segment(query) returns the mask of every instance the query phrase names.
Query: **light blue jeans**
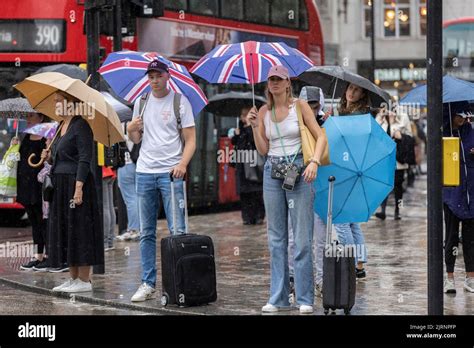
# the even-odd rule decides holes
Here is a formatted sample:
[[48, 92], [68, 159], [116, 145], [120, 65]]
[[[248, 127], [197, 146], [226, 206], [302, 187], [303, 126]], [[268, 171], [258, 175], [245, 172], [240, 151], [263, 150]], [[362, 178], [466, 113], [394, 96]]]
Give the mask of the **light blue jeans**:
[[[324, 252], [326, 241], [326, 226], [325, 222], [321, 219], [317, 213], [314, 213], [314, 233], [313, 237], [314, 241], [313, 246], [313, 268], [315, 272], [315, 284], [322, 284], [323, 278], [323, 260]], [[288, 226], [289, 232], [289, 245], [288, 249], [289, 257], [289, 274], [294, 277], [294, 250], [295, 246], [294, 242], [292, 226], [291, 227], [291, 220]]]
[[128, 222], [127, 229], [132, 230], [139, 231], [140, 227], [140, 223], [138, 209], [138, 201], [137, 197], [135, 180], [136, 174], [136, 163], [130, 163], [118, 169], [118, 185], [126, 206], [127, 210], [127, 214]]
[[[163, 201], [168, 227], [171, 234], [174, 232], [171, 198], [171, 181], [168, 173], [154, 174], [136, 173], [136, 190], [138, 198], [140, 223], [140, 246], [142, 269], [142, 283], [146, 283], [154, 288], [156, 284], [156, 230], [158, 214], [160, 207], [161, 201]], [[185, 233], [184, 205], [183, 184], [183, 179], [174, 179], [175, 205], [177, 228], [177, 234]]]
[[337, 233], [338, 239], [341, 245], [354, 245], [356, 252], [356, 263], [360, 262], [365, 263], [367, 262], [367, 249], [366, 249], [364, 236], [359, 223], [345, 223], [341, 224], [334, 224], [335, 229]]
[[[285, 161], [278, 157], [268, 157], [264, 167], [264, 180], [263, 185], [265, 209], [267, 214], [268, 243], [270, 252], [271, 277], [270, 296], [268, 303], [278, 307], [289, 307], [289, 276], [288, 253], [288, 213], [291, 217], [291, 221], [294, 234], [295, 246], [294, 256], [296, 305], [313, 305], [314, 299], [314, 289], [312, 259], [313, 222], [314, 217], [313, 208], [314, 195], [311, 184], [305, 183], [302, 177], [292, 192], [282, 189], [283, 180], [271, 179], [271, 164]], [[295, 158], [295, 165], [302, 166], [303, 158], [301, 154]]]

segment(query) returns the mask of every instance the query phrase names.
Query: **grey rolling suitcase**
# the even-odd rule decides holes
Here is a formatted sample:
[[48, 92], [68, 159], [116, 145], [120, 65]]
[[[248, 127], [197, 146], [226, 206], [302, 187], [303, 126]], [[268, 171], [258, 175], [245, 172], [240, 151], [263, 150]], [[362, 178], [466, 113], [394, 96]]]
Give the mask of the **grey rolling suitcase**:
[[324, 313], [328, 314], [330, 309], [334, 311], [337, 309], [343, 309], [345, 314], [349, 314], [355, 302], [356, 284], [355, 256], [353, 252], [346, 256], [344, 250], [349, 251], [335, 241], [331, 241], [332, 221], [332, 210], [334, 185], [335, 177], [329, 177], [328, 204], [327, 229], [326, 243], [323, 261], [323, 303]]

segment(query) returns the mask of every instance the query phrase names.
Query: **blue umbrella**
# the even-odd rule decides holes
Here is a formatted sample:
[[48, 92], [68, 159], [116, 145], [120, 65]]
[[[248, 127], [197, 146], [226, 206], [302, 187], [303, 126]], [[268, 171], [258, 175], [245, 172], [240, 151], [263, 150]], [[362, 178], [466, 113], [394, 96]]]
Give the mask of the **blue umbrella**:
[[363, 115], [338, 117], [330, 117], [325, 123], [325, 127], [330, 151], [331, 165], [318, 168], [318, 177], [315, 182], [316, 194], [314, 209], [323, 220], [327, 219], [328, 176], [335, 176], [333, 207], [333, 223], [364, 222], [368, 221], [371, 216], [393, 188], [396, 165], [396, 144], [380, 126], [370, 114]]
[[[469, 100], [474, 100], [474, 83], [455, 78], [451, 76], [447, 75], [443, 77], [443, 103], [455, 102]], [[427, 106], [427, 85], [422, 85], [411, 90], [400, 102], [402, 104], [418, 104], [422, 106]]]
[[168, 65], [170, 74], [169, 87], [175, 92], [185, 95], [192, 106], [194, 117], [208, 104], [207, 98], [199, 86], [195, 82], [185, 67], [174, 62], [170, 61], [154, 52], [119, 51], [109, 54], [105, 61], [98, 71], [104, 78], [116, 94], [131, 104], [141, 95], [150, 91], [150, 87], [146, 73], [148, 65], [151, 61], [157, 59]]

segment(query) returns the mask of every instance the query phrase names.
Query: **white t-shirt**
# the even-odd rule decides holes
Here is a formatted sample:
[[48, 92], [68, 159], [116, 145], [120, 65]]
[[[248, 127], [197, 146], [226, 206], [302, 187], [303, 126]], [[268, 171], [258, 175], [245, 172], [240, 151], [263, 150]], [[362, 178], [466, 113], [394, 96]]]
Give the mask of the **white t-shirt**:
[[[182, 146], [175, 115], [173, 102], [175, 93], [171, 91], [168, 95], [162, 98], [156, 98], [150, 93], [143, 116], [144, 131], [136, 171], [140, 173], [166, 173], [171, 171], [182, 159]], [[182, 95], [180, 105], [181, 124], [183, 128], [193, 127], [195, 124], [191, 105], [187, 98]], [[138, 98], [134, 105], [133, 118], [138, 117], [140, 98]]]

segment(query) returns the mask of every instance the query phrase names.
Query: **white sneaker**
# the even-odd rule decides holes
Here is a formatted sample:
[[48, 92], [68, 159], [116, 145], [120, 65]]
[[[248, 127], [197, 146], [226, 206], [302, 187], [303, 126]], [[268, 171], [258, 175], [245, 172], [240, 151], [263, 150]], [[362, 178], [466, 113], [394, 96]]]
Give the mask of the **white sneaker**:
[[130, 240], [133, 241], [139, 241], [140, 239], [140, 232], [138, 231], [132, 231], [130, 234]]
[[464, 289], [469, 292], [474, 293], [474, 278], [472, 278], [466, 277], [464, 284]]
[[145, 283], [143, 283], [138, 289], [131, 299], [132, 302], [141, 302], [151, 298], [155, 290], [154, 288]]
[[271, 304], [267, 303], [266, 305], [262, 307], [262, 312], [267, 313], [274, 313], [279, 311], [279, 308]]
[[130, 234], [131, 236], [131, 231], [128, 231], [124, 233], [115, 237], [116, 240], [123, 241], [127, 241], [131, 239]]
[[307, 305], [301, 305], [299, 308], [300, 315], [301, 314], [310, 314], [314, 312], [313, 306]]
[[64, 288], [71, 286], [74, 281], [75, 280], [71, 278], [62, 284], [53, 288], [52, 291], [56, 292], [60, 291]]
[[85, 282], [77, 278], [72, 283], [69, 287], [65, 287], [61, 289], [62, 292], [71, 293], [84, 292], [88, 292], [92, 291], [92, 285], [90, 281], [89, 282]]
[[444, 293], [450, 294], [448, 293], [455, 294], [456, 292], [454, 279], [447, 277], [444, 282]]

